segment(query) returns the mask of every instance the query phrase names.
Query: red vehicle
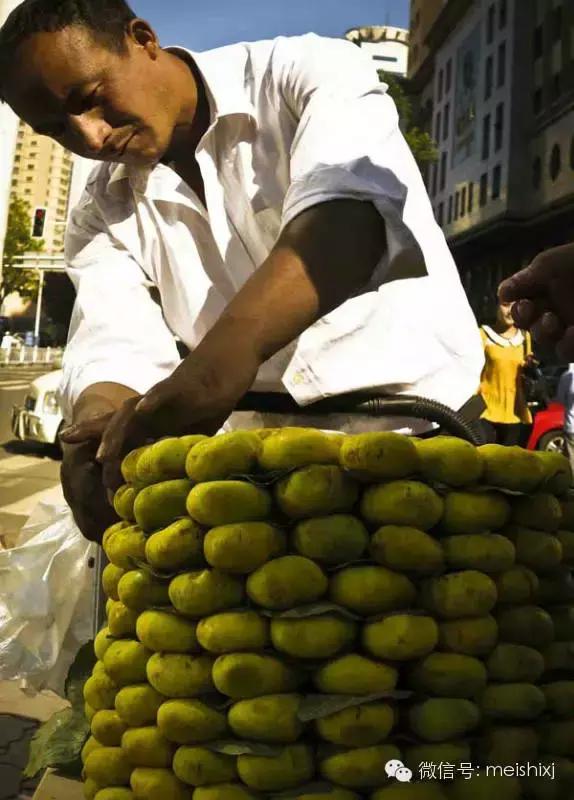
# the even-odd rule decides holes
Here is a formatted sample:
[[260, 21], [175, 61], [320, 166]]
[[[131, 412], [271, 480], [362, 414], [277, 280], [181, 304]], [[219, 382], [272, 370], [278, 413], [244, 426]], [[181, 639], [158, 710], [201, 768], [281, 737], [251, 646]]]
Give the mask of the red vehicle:
[[534, 424], [528, 441], [527, 448], [531, 450], [541, 450], [559, 452], [564, 452], [565, 447], [563, 430], [564, 418], [564, 409], [563, 405], [553, 400], [546, 409], [538, 411], [534, 415]]

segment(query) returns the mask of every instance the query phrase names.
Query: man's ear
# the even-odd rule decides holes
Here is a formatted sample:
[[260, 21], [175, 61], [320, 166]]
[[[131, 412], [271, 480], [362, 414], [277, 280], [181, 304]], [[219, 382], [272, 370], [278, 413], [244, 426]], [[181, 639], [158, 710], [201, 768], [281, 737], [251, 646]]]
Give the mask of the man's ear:
[[143, 19], [137, 18], [129, 21], [126, 35], [136, 47], [144, 49], [153, 60], [156, 60], [161, 49], [157, 35], [151, 26]]

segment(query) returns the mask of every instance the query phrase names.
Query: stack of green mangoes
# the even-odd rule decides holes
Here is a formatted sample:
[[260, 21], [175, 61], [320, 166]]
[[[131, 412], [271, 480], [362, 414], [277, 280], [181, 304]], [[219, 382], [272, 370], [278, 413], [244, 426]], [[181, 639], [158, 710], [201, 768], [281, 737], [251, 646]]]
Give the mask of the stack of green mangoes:
[[[574, 597], [574, 501], [567, 499], [572, 477], [565, 457], [490, 445], [479, 447], [445, 435], [421, 441], [390, 432], [344, 435], [300, 427], [164, 439], [130, 453], [121, 464], [125, 485], [116, 492], [114, 506], [121, 520], [105, 532], [102, 545], [109, 560], [102, 577], [107, 602], [107, 623], [95, 640], [97, 663], [83, 690], [92, 733], [83, 752], [86, 800], [168, 799], [235, 800], [263, 797], [395, 800], [482, 800], [498, 789], [504, 797], [558, 800], [574, 797]], [[554, 761], [559, 775], [555, 780], [476, 774], [470, 779], [458, 775], [458, 765], [512, 764]], [[454, 765], [454, 780], [419, 780], [420, 764]], [[386, 764], [398, 760], [413, 772], [411, 781], [388, 778]]]

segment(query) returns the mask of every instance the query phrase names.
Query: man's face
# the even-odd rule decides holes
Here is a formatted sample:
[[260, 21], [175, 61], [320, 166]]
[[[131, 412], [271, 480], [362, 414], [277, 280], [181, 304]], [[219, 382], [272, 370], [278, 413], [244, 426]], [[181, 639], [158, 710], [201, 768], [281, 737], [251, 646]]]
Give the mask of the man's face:
[[165, 153], [170, 143], [178, 115], [177, 100], [167, 87], [164, 77], [160, 48], [152, 31], [142, 21], [141, 28], [126, 36], [126, 53], [118, 53], [110, 50], [83, 27], [74, 25], [57, 32], [34, 34], [21, 44], [7, 83], [6, 99], [18, 116], [39, 133], [49, 136], [71, 151], [91, 159], [142, 165], [156, 163]]

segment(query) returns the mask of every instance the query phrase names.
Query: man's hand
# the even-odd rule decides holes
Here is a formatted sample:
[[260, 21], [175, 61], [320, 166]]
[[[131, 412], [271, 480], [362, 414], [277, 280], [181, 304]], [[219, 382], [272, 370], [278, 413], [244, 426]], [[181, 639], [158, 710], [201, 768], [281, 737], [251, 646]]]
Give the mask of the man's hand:
[[217, 432], [234, 409], [238, 401], [249, 389], [255, 379], [260, 361], [245, 345], [245, 340], [216, 337], [209, 342], [205, 340], [199, 348], [185, 359], [169, 378], [155, 385], [145, 396], [129, 399], [110, 420], [103, 434], [97, 457], [103, 468], [103, 483], [108, 490], [114, 491], [122, 483], [119, 467], [122, 459], [130, 450], [161, 437], [200, 433], [211, 435]]
[[62, 440], [63, 458], [61, 468], [61, 480], [65, 498], [72, 511], [76, 523], [85, 537], [90, 540], [100, 542], [105, 529], [118, 520], [117, 516], [108, 501], [102, 478], [102, 467], [96, 462], [96, 452], [102, 435], [113, 414], [109, 413], [83, 422], [82, 427], [83, 441], [71, 445]]
[[96, 454], [104, 432], [117, 409], [129, 398], [137, 396], [135, 392], [127, 387], [112, 383], [100, 383], [92, 386], [83, 392], [74, 407], [74, 423], [64, 430], [60, 437], [63, 454], [61, 470], [61, 480], [65, 498], [73, 513], [76, 523], [85, 537], [93, 541], [101, 541], [104, 530], [118, 519], [110, 504], [103, 482], [103, 469], [96, 459]]
[[512, 313], [517, 325], [524, 329], [531, 329], [534, 338], [539, 342], [554, 345], [558, 356], [567, 361], [574, 360], [574, 243], [545, 251], [537, 256], [529, 266], [503, 282], [499, 289], [499, 297], [502, 302], [515, 302]]

